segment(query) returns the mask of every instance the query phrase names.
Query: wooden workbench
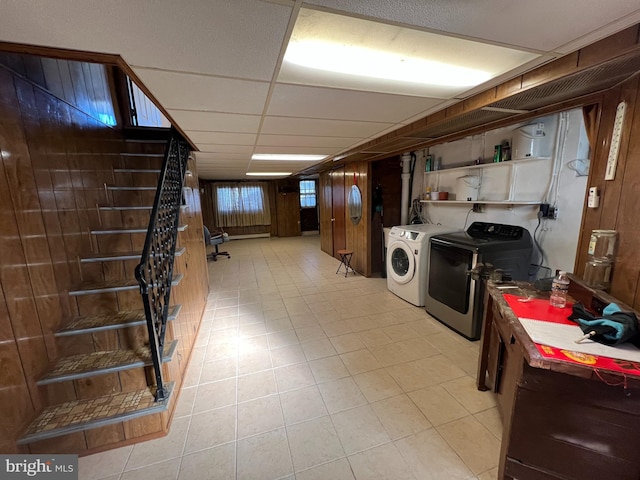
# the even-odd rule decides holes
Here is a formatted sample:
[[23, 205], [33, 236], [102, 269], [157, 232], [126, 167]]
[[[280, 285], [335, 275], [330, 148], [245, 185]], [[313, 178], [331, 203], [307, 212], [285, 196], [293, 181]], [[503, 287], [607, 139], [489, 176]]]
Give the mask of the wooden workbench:
[[[504, 291], [488, 281], [485, 291], [484, 315], [478, 368], [477, 385], [480, 390], [492, 389], [496, 394], [503, 423], [499, 478], [516, 479], [636, 480], [640, 479], [640, 377], [599, 369], [592, 366], [543, 356], [529, 337], [503, 296]], [[572, 278], [571, 296], [596, 311], [615, 299], [605, 294], [585, 287], [578, 278]], [[525, 297], [548, 298], [548, 294], [536, 291], [529, 283], [518, 283], [518, 288], [507, 292]], [[624, 310], [626, 305], [618, 303]]]

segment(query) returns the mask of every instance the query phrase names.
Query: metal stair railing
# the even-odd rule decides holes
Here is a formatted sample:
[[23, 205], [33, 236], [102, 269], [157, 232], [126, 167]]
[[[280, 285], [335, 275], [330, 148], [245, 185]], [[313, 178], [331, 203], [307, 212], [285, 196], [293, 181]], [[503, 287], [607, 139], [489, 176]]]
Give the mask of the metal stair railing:
[[155, 401], [161, 401], [165, 399], [166, 392], [163, 379], [161, 362], [165, 340], [166, 327], [169, 307], [173, 269], [177, 238], [180, 207], [182, 202], [182, 191], [189, 152], [188, 144], [172, 129], [165, 153], [163, 164], [159, 179], [140, 263], [136, 266], [135, 275], [139, 284], [145, 312], [149, 338], [149, 342], [156, 383]]

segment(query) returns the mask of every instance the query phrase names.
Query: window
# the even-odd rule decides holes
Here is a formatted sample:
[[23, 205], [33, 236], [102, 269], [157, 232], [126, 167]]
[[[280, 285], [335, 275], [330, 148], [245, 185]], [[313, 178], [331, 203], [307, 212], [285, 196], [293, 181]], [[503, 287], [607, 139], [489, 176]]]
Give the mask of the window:
[[302, 208], [316, 208], [316, 182], [313, 180], [304, 180], [300, 182], [300, 204]]
[[271, 222], [268, 198], [265, 192], [265, 184], [256, 182], [252, 183], [218, 183], [214, 184], [214, 195], [216, 204], [215, 206], [217, 226], [221, 227], [240, 226], [269, 225]]

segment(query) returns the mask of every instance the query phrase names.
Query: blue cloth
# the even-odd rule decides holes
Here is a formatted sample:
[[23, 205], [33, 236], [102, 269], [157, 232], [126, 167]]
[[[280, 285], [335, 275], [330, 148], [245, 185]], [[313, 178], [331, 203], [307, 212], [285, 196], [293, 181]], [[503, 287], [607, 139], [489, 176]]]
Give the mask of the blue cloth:
[[[591, 329], [599, 330], [599, 333], [606, 339], [612, 341], [618, 341], [622, 339], [625, 332], [625, 326], [617, 321], [606, 319], [608, 318], [600, 318], [592, 320], [586, 320], [581, 318], [576, 320], [580, 325], [588, 327]], [[615, 304], [611, 304], [603, 310], [603, 315], [607, 316], [622, 310]], [[613, 306], [615, 308], [609, 308]]]
[[609, 345], [614, 345], [628, 341], [635, 344], [636, 346], [640, 346], [640, 339], [638, 335], [638, 322], [634, 312], [623, 312], [616, 303], [612, 303], [604, 307], [601, 318], [594, 315], [585, 309], [583, 305], [576, 303], [573, 307], [573, 312], [568, 318], [574, 321], [578, 324], [585, 334], [591, 334], [591, 340]]

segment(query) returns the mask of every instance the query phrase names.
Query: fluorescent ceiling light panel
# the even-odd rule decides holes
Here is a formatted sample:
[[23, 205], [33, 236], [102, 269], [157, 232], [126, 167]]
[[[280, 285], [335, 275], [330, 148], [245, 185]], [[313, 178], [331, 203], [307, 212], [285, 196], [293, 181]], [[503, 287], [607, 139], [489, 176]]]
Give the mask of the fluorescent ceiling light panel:
[[246, 175], [249, 176], [287, 176], [291, 175], [292, 172], [247, 172]]
[[252, 160], [265, 161], [310, 161], [308, 162], [320, 161], [326, 158], [327, 155], [298, 154], [254, 154], [251, 158]]
[[302, 40], [290, 44], [285, 57], [286, 61], [305, 67], [350, 75], [367, 77], [393, 81], [445, 86], [464, 87], [471, 87], [476, 86], [490, 79], [492, 75], [487, 71], [449, 64], [432, 60], [408, 56], [398, 53], [392, 53], [354, 45], [348, 45], [317, 40]]
[[286, 52], [278, 81], [285, 82], [442, 98], [449, 98], [490, 80], [538, 57], [535, 53], [376, 22], [302, 8], [300, 12]]

